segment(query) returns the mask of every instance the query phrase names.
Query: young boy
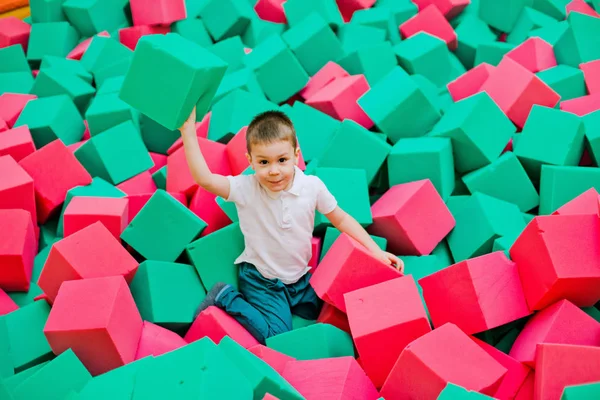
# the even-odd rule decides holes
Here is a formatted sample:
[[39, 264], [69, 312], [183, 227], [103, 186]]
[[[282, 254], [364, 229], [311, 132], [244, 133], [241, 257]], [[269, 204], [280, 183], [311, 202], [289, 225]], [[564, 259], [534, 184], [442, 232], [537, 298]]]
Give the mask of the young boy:
[[198, 145], [195, 129], [196, 109], [180, 129], [189, 168], [195, 181], [206, 190], [235, 204], [238, 212], [240, 228], [244, 236], [245, 250], [234, 262], [239, 265], [239, 291], [224, 283], [215, 284], [199, 307], [197, 313], [212, 305], [218, 306], [237, 320], [263, 345], [268, 337], [292, 330], [292, 314], [308, 319], [316, 319], [320, 310], [320, 300], [309, 283], [310, 277], [308, 263], [311, 257], [311, 239], [313, 234], [315, 209], [325, 215], [336, 228], [354, 238], [372, 252], [375, 258], [403, 270], [403, 262], [395, 256], [381, 250], [357, 221], [338, 206], [336, 200], [318, 177], [306, 175], [298, 168], [299, 149], [293, 124], [283, 112], [269, 111], [256, 116], [247, 129], [247, 159], [255, 173], [251, 175], [223, 176], [210, 171]]

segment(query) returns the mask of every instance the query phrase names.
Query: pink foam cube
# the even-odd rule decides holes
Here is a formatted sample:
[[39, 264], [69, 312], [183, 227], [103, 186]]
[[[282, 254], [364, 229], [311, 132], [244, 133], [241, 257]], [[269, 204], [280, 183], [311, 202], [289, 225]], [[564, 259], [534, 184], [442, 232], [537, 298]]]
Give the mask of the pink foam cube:
[[149, 171], [145, 171], [117, 185], [118, 190], [119, 189], [128, 195], [142, 194], [147, 193], [153, 193], [158, 189], [152, 177], [152, 175]]
[[17, 162], [36, 151], [35, 145], [28, 127], [24, 125], [13, 129], [8, 130], [0, 134], [0, 156], [9, 155]]
[[91, 138], [91, 134], [87, 120], [82, 121], [84, 122], [85, 129], [84, 132], [82, 139], [83, 141], [88, 140]]
[[341, 121], [345, 119], [351, 119], [367, 129], [373, 128], [374, 123], [358, 104], [357, 100], [365, 94], [370, 88], [370, 87], [364, 75], [352, 75], [354, 76], [343, 77], [335, 79], [315, 93], [311, 97], [306, 99], [306, 104], [311, 106]]
[[600, 196], [595, 188], [591, 188], [586, 191], [556, 210], [552, 215], [598, 215], [599, 211], [599, 206]]
[[418, 6], [419, 11], [431, 5], [435, 5], [444, 16], [449, 20], [460, 14], [465, 7], [470, 4], [470, 0], [413, 0], [413, 3]]
[[167, 157], [166, 155], [150, 152], [149, 153], [154, 163], [153, 167], [149, 169], [149, 173], [152, 174], [154, 173], [163, 167], [167, 165]]
[[516, 395], [515, 400], [533, 400], [534, 398], [535, 374], [533, 370], [532, 370], [527, 377]]
[[487, 353], [508, 370], [497, 390], [492, 397], [502, 400], [514, 399], [527, 378], [531, 372], [530, 368], [487, 343], [484, 342], [474, 337], [471, 338]]
[[409, 276], [394, 279], [347, 293], [344, 297], [350, 326], [353, 339], [361, 359], [361, 364], [365, 371], [377, 388], [382, 386], [404, 348], [414, 340], [431, 331], [428, 318], [420, 297], [418, 289], [413, 277]]
[[317, 322], [330, 324], [350, 334], [350, 328], [347, 315], [342, 311], [338, 309], [334, 306], [325, 302], [317, 319]]
[[150, 35], [161, 34], [165, 35], [171, 31], [170, 26], [163, 26], [159, 25], [155, 26], [147, 25], [140, 25], [136, 26], [119, 29], [119, 39], [120, 43], [134, 51], [140, 38], [146, 35]]
[[593, 17], [600, 18], [600, 14], [599, 14], [589, 5], [583, 0], [571, 0], [565, 7], [567, 16], [572, 12], [576, 12], [587, 15]]
[[576, 306], [567, 300], [561, 300], [535, 314], [527, 323], [517, 338], [509, 353], [511, 357], [535, 369], [535, 358], [537, 346], [542, 343], [551, 343], [581, 345], [600, 346], [600, 323]]
[[299, 361], [291, 361], [287, 363], [282, 376], [303, 396], [308, 400], [329, 400], [350, 399], [375, 400], [380, 397], [375, 387], [353, 357], [344, 357]]
[[25, 106], [29, 101], [37, 98], [37, 95], [23, 94], [3, 93], [5, 94], [0, 95], [0, 119], [4, 120], [7, 124], [9, 128], [13, 127], [16, 121], [20, 115]]
[[174, 332], [162, 327], [147, 321], [143, 321], [143, 325], [141, 335], [134, 360], [137, 360], [149, 356], [158, 356], [185, 346], [187, 343], [183, 338]]
[[53, 302], [57, 295], [61, 284], [66, 281], [122, 275], [130, 283], [138, 268], [138, 262], [123, 248], [121, 244], [102, 223], [96, 222], [53, 244], [38, 280], [38, 284], [48, 297], [49, 301]]
[[[196, 122], [195, 129], [196, 127], [196, 136], [207, 139], [208, 135], [208, 131], [210, 123], [211, 116], [211, 112], [208, 112], [203, 118], [200, 122]], [[171, 146], [167, 151], [167, 154], [170, 155], [183, 146], [183, 142], [182, 138], [178, 138]]]
[[410, 398], [427, 399], [435, 399], [449, 382], [463, 387], [468, 390], [476, 391], [488, 395], [495, 393], [508, 370], [482, 349], [454, 324], [448, 323], [417, 339], [407, 346], [398, 359], [380, 392], [385, 399], [406, 399]]
[[5, 315], [12, 312], [13, 311], [17, 310], [19, 307], [3, 289], [0, 289], [0, 316]]
[[233, 318], [224, 311], [212, 305], [199, 314], [186, 334], [183, 338], [189, 343], [198, 340], [204, 337], [209, 337], [214, 343], [218, 344], [224, 336], [228, 336], [242, 346], [247, 349], [260, 343], [246, 330], [246, 329]]
[[318, 237], [313, 237], [311, 240], [311, 258], [308, 263], [308, 266], [312, 268], [311, 271], [313, 273], [319, 262], [321, 253], [322, 243], [322, 239]]
[[600, 92], [564, 101], [560, 103], [560, 109], [564, 111], [570, 112], [579, 116], [583, 116], [590, 113], [595, 111], [600, 110]]
[[76, 60], [80, 60], [89, 47], [93, 38], [97, 36], [106, 37], [110, 37], [110, 35], [107, 31], [103, 31], [83, 41], [77, 45], [74, 49], [70, 51], [66, 58]]
[[120, 235], [127, 226], [129, 222], [128, 198], [86, 197], [76, 196], [70, 202], [66, 208], [63, 219], [64, 229], [64, 237], [67, 237], [96, 222], [101, 222], [117, 240], [120, 240]]
[[[194, 180], [189, 170], [184, 148], [180, 148], [168, 156], [167, 167], [167, 191], [172, 192], [180, 192], [185, 193], [187, 198], [191, 198], [199, 186]], [[225, 144], [198, 137], [198, 142], [205, 158], [208, 166], [212, 172], [226, 176], [231, 174], [231, 170]]]
[[168, 25], [178, 20], [186, 19], [187, 15], [186, 10], [185, 0], [131, 0], [130, 3], [132, 16], [134, 25], [138, 26], [143, 25]]
[[12, 157], [8, 156], [0, 156], [0, 171], [3, 171], [0, 175], [0, 209], [23, 209], [28, 211], [31, 215], [33, 225], [37, 227], [37, 218], [34, 182], [32, 178]]
[[506, 57], [510, 58], [518, 63], [530, 71], [536, 73], [556, 66], [557, 64], [552, 45], [538, 37], [533, 37], [528, 39], [512, 50], [507, 53]]
[[440, 326], [448, 322], [454, 323], [466, 333], [471, 334], [482, 332], [516, 320], [530, 314], [519, 276], [519, 272], [515, 263], [508, 259], [503, 251], [499, 251], [463, 261], [418, 280], [434, 326]]
[[290, 361], [294, 361], [296, 359], [260, 344], [248, 348], [248, 350], [268, 364], [276, 371], [281, 375], [285, 369], [285, 365]]
[[402, 276], [397, 269], [375, 258], [372, 253], [358, 242], [343, 232], [331, 247], [312, 276], [310, 282], [319, 297], [340, 310], [346, 312], [344, 297], [346, 293], [382, 282]]
[[[142, 208], [143, 208], [154, 193], [144, 193], [140, 194], [127, 195], [127, 199], [129, 200], [129, 221], [132, 221]], [[187, 207], [188, 204], [186, 196], [182, 193], [175, 193], [169, 192], [170, 195], [183, 204]]]
[[368, 230], [373, 235], [384, 237], [388, 240], [388, 250], [395, 254], [412, 255], [428, 255], [454, 227], [456, 223], [454, 218], [432, 183], [428, 179], [393, 186], [371, 207], [373, 223]]
[[531, 310], [541, 310], [558, 300], [567, 299], [580, 307], [592, 306], [600, 300], [600, 229], [600, 221], [597, 215], [555, 215], [535, 217], [522, 232], [510, 249], [510, 257], [517, 265], [528, 305]]
[[92, 375], [96, 376], [134, 361], [142, 330], [143, 322], [125, 279], [121, 276], [67, 281], [62, 285], [51, 310], [44, 328], [44, 333], [54, 353], [59, 354], [71, 348]]
[[447, 84], [447, 88], [453, 100], [457, 102], [472, 95], [480, 92], [482, 86], [496, 67], [486, 63], [481, 63], [472, 69], [466, 72], [451, 82]]
[[87, 140], [83, 140], [81, 141], [67, 146], [67, 147], [69, 150], [70, 151], [73, 153], [81, 147]]
[[543, 344], [538, 347], [536, 358], [536, 363], [537, 367], [535, 377], [534, 400], [560, 400], [565, 387], [570, 386], [596, 382], [600, 381], [600, 347], [567, 345], [555, 344]]
[[0, 18], [0, 48], [8, 47], [16, 44], [20, 44], [25, 52], [27, 52], [28, 45], [31, 28], [29, 24], [14, 16]]
[[600, 60], [594, 60], [578, 65], [584, 74], [587, 90], [589, 94], [595, 94], [600, 93]]
[[302, 99], [308, 99], [328, 84], [337, 78], [348, 77], [349, 73], [336, 63], [332, 61], [330, 61], [310, 78], [306, 85], [299, 93]]
[[190, 202], [189, 207], [190, 210], [204, 221], [206, 222], [207, 226], [202, 232], [201, 237], [203, 237], [222, 228], [231, 224], [231, 221], [216, 201], [216, 196], [199, 186]]
[[481, 88], [482, 91], [486, 91], [515, 125], [522, 129], [534, 104], [538, 104], [547, 107], [552, 108], [560, 101], [560, 95], [557, 93], [530, 71], [509, 57], [504, 57]]
[[430, 5], [419, 11], [417, 15], [415, 15], [400, 25], [399, 29], [403, 38], [408, 38], [420, 32], [425, 32], [442, 40], [446, 43], [450, 50], [456, 50], [458, 43], [456, 33], [442, 12], [434, 5]]
[[371, 8], [377, 0], [336, 0], [339, 10], [342, 15], [344, 22], [350, 22], [355, 11]]
[[6, 132], [9, 128], [7, 122], [2, 119], [0, 119], [0, 133]]
[[34, 180], [37, 210], [37, 217], [40, 224], [44, 224], [55, 212], [59, 210], [66, 197], [67, 191], [76, 186], [84, 186], [92, 183], [92, 177], [59, 138], [21, 160], [19, 164]]
[[264, 20], [276, 23], [287, 24], [287, 19], [283, 7], [283, 3], [287, 0], [258, 0], [255, 5], [254, 9], [259, 17]]
[[38, 247], [30, 212], [22, 209], [0, 209], [0, 232], [4, 232], [0, 241], [0, 289], [8, 291], [28, 291], [31, 277], [34, 260]]
[[243, 126], [226, 145], [226, 150], [231, 170], [232, 175], [239, 175], [250, 165], [246, 155], [248, 153], [246, 140], [247, 126]]

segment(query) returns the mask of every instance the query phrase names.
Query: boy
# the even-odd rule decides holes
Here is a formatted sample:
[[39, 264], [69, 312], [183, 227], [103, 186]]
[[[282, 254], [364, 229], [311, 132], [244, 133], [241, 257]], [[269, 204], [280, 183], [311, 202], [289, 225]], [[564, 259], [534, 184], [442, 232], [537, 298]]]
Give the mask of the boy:
[[311, 240], [313, 232], [315, 209], [325, 215], [336, 228], [354, 238], [372, 252], [375, 257], [402, 270], [403, 262], [392, 254], [382, 251], [357, 221], [338, 206], [336, 200], [318, 177], [306, 175], [297, 167], [299, 150], [293, 124], [283, 112], [269, 111], [256, 116], [247, 129], [247, 159], [255, 175], [224, 176], [210, 172], [198, 144], [195, 129], [196, 109], [180, 129], [189, 168], [195, 181], [206, 190], [235, 204], [238, 211], [240, 228], [244, 236], [245, 250], [234, 262], [239, 265], [239, 292], [230, 285], [219, 283], [215, 284], [199, 307], [197, 313], [212, 305], [218, 306], [237, 320], [263, 345], [268, 337], [292, 330], [292, 314], [314, 321], [319, 314], [320, 300], [308, 282], [310, 278], [308, 263], [311, 257]]

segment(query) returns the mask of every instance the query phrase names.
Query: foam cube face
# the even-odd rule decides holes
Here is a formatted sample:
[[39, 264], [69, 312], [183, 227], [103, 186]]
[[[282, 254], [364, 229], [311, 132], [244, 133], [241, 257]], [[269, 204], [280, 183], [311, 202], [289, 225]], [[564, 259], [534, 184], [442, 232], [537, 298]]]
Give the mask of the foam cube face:
[[65, 94], [71, 98], [79, 111], [84, 113], [89, 103], [96, 91], [94, 87], [88, 82], [76, 75], [57, 68], [42, 68], [38, 74], [31, 89], [31, 93], [39, 97], [47, 97]]
[[0, 119], [4, 120], [9, 128], [13, 127], [17, 119], [28, 102], [36, 98], [34, 95], [22, 94], [6, 93], [0, 96]]
[[133, 361], [135, 356], [139, 339], [142, 332], [143, 323], [125, 279], [120, 276], [68, 281], [62, 285], [44, 328], [44, 333], [54, 353], [59, 354], [71, 348], [93, 376], [98, 375]]
[[381, 391], [381, 395], [387, 398], [408, 398], [412, 396], [418, 396], [424, 398], [436, 398], [449, 381], [465, 388], [483, 393], [492, 395], [496, 390], [507, 370], [483, 350], [455, 325], [449, 323], [440, 327], [412, 342], [401, 355], [392, 370]]
[[110, 93], [106, 94], [98, 94], [91, 102], [85, 113], [85, 117], [90, 131], [90, 136], [95, 136], [109, 129], [130, 120], [137, 128], [140, 124], [140, 120], [144, 122], [138, 111], [134, 109], [126, 103], [120, 100], [117, 93]]
[[346, 312], [344, 294], [352, 291], [402, 276], [398, 270], [376, 259], [361, 245], [346, 234], [342, 234], [331, 247], [312, 276], [311, 283], [319, 297], [342, 311]]
[[62, 6], [63, 10], [67, 18], [83, 37], [89, 37], [105, 30], [112, 31], [127, 25], [128, 23], [124, 10], [118, 6], [122, 5], [122, 1], [118, 0], [101, 1], [97, 0], [93, 0], [85, 2], [81, 2], [74, 0], [66, 0]]
[[[321, 69], [311, 76], [308, 83], [299, 94], [305, 99], [309, 98], [329, 83], [338, 78], [349, 76], [348, 72], [344, 70], [341, 66], [332, 61], [327, 62]], [[296, 106], [297, 102], [293, 105]]]
[[494, 66], [486, 63], [482, 63], [468, 71], [453, 81], [447, 84], [447, 88], [454, 101], [457, 102], [480, 91], [481, 87], [495, 68]]
[[31, 216], [33, 224], [37, 226], [37, 218], [34, 183], [32, 178], [12, 157], [8, 156], [0, 156], [0, 170], [5, 171], [0, 177], [0, 209], [22, 209], [28, 211]]
[[495, 2], [488, 0], [483, 0], [480, 5], [479, 17], [492, 27], [503, 32], [511, 32], [511, 31], [516, 23], [523, 8], [527, 6], [532, 6], [534, 0], [512, 0], [504, 7], [500, 7], [500, 5]]
[[27, 50], [31, 27], [30, 25], [18, 18], [13, 16], [9, 16], [1, 19], [0, 22], [0, 47], [8, 47], [15, 44], [21, 44], [21, 45], [25, 51]]
[[561, 299], [567, 299], [577, 306], [586, 307], [595, 304], [600, 298], [599, 282], [600, 272], [595, 266], [599, 262], [600, 250], [597, 245], [597, 238], [599, 234], [600, 222], [596, 215], [539, 216], [529, 223], [510, 249], [510, 258], [517, 263], [528, 305], [531, 310], [540, 310]]
[[[498, 158], [516, 130], [511, 122], [488, 94], [484, 93], [479, 93], [453, 104], [447, 111], [442, 118], [433, 128], [429, 135], [436, 137], [446, 137], [451, 138], [456, 170], [459, 172], [465, 173], [489, 164]], [[485, 120], [478, 117], [482, 115], [486, 115]]]
[[198, 15], [204, 22], [208, 31], [215, 41], [220, 41], [227, 38], [240, 35], [244, 32], [250, 23], [253, 13], [252, 7], [247, 1], [239, 0], [228, 0], [224, 2], [216, 0], [208, 0]]
[[375, 124], [389, 139], [394, 144], [402, 138], [422, 136], [433, 127], [440, 117], [439, 112], [413, 80], [400, 68], [395, 68], [383, 78], [370, 90], [359, 99], [358, 103]]
[[[438, 327], [448, 322], [455, 324], [465, 333], [472, 334], [488, 330], [526, 316], [530, 314], [519, 277], [517, 266], [507, 258], [503, 252], [495, 252], [486, 255], [463, 261], [419, 280], [427, 307], [434, 326]], [[455, 295], [460, 292], [460, 296]]]
[[552, 215], [591, 215], [598, 214], [598, 200], [599, 194], [595, 188], [590, 188], [552, 213]]
[[67, 281], [121, 275], [130, 283], [139, 265], [132, 256], [125, 250], [103, 224], [97, 222], [54, 244], [50, 251], [39, 278], [38, 283], [50, 301], [54, 300], [63, 282]]
[[376, 43], [365, 45], [348, 54], [344, 57], [339, 59], [339, 64], [351, 74], [356, 75], [363, 74], [370, 85], [374, 85], [381, 79], [387, 75], [393, 68], [397, 66], [397, 61], [395, 52], [391, 44], [387, 42]]
[[540, 204], [539, 215], [546, 215], [550, 214], [576, 197], [584, 192], [591, 187], [600, 188], [600, 173], [596, 168], [562, 167], [546, 165], [542, 165], [542, 176], [540, 182]]
[[241, 325], [232, 317], [222, 310], [212, 305], [200, 313], [184, 337], [187, 342], [191, 343], [206, 337], [210, 338], [214, 343], [219, 344], [224, 337], [228, 336], [246, 349], [259, 344], [257, 340]]
[[79, 39], [79, 35], [75, 29], [67, 22], [50, 22], [46, 23], [38, 23], [31, 27], [31, 31], [28, 45], [27, 56], [28, 61], [38, 66], [45, 55], [51, 55], [59, 57], [66, 57], [69, 52], [76, 46]]
[[[348, 318], [353, 338], [360, 356], [361, 364], [377, 388], [381, 387], [401, 353], [408, 344], [414, 340], [429, 332], [431, 328], [417, 289], [414, 279], [409, 276], [391, 280], [351, 292], [345, 294], [344, 298], [348, 314]], [[393, 298], [402, 303], [403, 307], [399, 308], [395, 306], [396, 302], [389, 300]]]
[[60, 140], [56, 140], [21, 160], [18, 164], [33, 178], [36, 197], [37, 219], [42, 225], [62, 204], [68, 190], [75, 186], [91, 184], [91, 177], [67, 147]]
[[289, 25], [293, 26], [299, 23], [307, 16], [314, 12], [318, 13], [332, 26], [342, 25], [343, 23], [339, 8], [334, 0], [326, 0], [322, 1], [316, 0], [303, 1], [299, 0], [292, 0], [283, 4], [283, 8]]
[[36, 99], [27, 102], [22, 112], [14, 124], [14, 127], [27, 125], [37, 148], [45, 146], [51, 142], [59, 139], [66, 145], [71, 145], [81, 140], [85, 129], [82, 118], [72, 100], [67, 95], [59, 95]]
[[354, 356], [354, 349], [351, 336], [347, 333], [331, 325], [318, 323], [267, 338], [267, 347], [275, 350], [299, 360], [310, 360], [322, 358], [352, 356]]
[[138, 0], [134, 0], [131, 4], [131, 9], [134, 25], [167, 25], [175, 21], [184, 19], [187, 17], [186, 12], [186, 6], [184, 0], [169, 1], [165, 0], [153, 0], [150, 2], [143, 2]]
[[592, 398], [600, 395], [600, 383], [587, 383], [589, 384], [584, 384], [568, 386], [564, 388], [563, 395], [562, 399], [567, 400], [579, 399]]
[[558, 63], [577, 67], [581, 64], [598, 59], [600, 54], [597, 47], [589, 35], [594, 35], [600, 32], [600, 24], [594, 16], [587, 15], [577, 12], [572, 12], [567, 16], [568, 25], [563, 35], [561, 35], [555, 44], [555, 54]]
[[74, 197], [65, 210], [63, 219], [64, 227], [64, 236], [66, 237], [98, 221], [100, 221], [111, 233], [118, 240], [121, 234], [129, 222], [128, 217], [129, 213], [128, 206], [128, 200], [124, 198], [94, 197]]
[[434, 5], [430, 5], [419, 11], [418, 14], [402, 24], [399, 28], [401, 33], [404, 38], [409, 38], [419, 32], [425, 32], [437, 37], [444, 41], [447, 45], [449, 49], [454, 50], [457, 48], [457, 36], [452, 27], [438, 8]]
[[[428, 179], [409, 183], [396, 185], [386, 192], [372, 207], [373, 223], [367, 230], [371, 233], [378, 236], [385, 237], [388, 241], [388, 249], [395, 254], [418, 255], [428, 255], [455, 226], [455, 220], [433, 185]], [[419, 215], [418, 222], [414, 215]]]
[[0, 228], [7, 232], [11, 232], [12, 240], [4, 240], [0, 242], [0, 260], [3, 266], [3, 270], [0, 276], [0, 289], [11, 291], [28, 291], [33, 266], [33, 262], [37, 249], [36, 237], [31, 219], [31, 215], [28, 211], [20, 209], [0, 209]]
[[165, 353], [173, 351], [188, 344], [183, 338], [174, 332], [151, 323], [147, 321], [143, 321], [143, 327], [135, 358], [137, 360], [147, 357], [151, 355], [156, 357]]
[[584, 73], [579, 69], [564, 65], [559, 65], [557, 66], [540, 72], [536, 75], [557, 93], [561, 96], [561, 102], [581, 97], [586, 95], [586, 85], [584, 75]]
[[528, 321], [511, 348], [509, 355], [520, 362], [535, 369], [536, 349], [539, 344], [548, 343], [575, 345], [597, 346], [600, 341], [600, 324], [580, 309], [567, 300], [560, 300], [536, 314]]
[[205, 114], [228, 66], [223, 61], [198, 45], [176, 34], [154, 35], [143, 38], [139, 41], [119, 95], [121, 99], [170, 130], [178, 129], [188, 117], [193, 107], [197, 106], [197, 113], [201, 116]]

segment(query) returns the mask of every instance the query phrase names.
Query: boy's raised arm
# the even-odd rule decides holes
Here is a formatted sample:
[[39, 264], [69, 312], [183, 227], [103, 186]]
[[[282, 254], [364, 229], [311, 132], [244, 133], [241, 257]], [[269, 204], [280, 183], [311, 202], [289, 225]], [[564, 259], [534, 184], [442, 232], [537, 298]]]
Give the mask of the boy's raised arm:
[[195, 128], [196, 116], [196, 111], [195, 107], [189, 117], [179, 129], [182, 135], [184, 149], [189, 169], [193, 178], [201, 187], [214, 194], [225, 199], [229, 198], [230, 187], [229, 180], [225, 176], [211, 172], [207, 164], [199, 146]]

